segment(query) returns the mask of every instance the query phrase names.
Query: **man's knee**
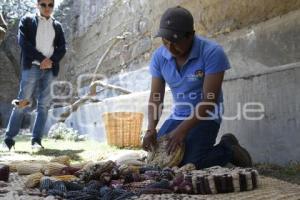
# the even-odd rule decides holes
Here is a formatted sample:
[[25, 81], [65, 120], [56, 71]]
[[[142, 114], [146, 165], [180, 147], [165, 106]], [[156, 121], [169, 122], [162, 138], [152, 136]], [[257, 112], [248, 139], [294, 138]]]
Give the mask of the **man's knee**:
[[12, 101], [12, 105], [16, 107], [16, 108], [23, 109], [30, 106], [30, 101], [26, 99], [19, 99], [21, 100], [17, 99], [15, 99]]

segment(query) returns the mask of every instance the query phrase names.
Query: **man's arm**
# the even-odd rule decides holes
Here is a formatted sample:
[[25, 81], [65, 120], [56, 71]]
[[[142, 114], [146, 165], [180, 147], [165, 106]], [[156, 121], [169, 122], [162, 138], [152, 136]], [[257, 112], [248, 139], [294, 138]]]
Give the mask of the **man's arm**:
[[200, 106], [197, 106], [195, 111], [194, 114], [191, 119], [188, 119], [184, 121], [174, 130], [169, 142], [168, 151], [169, 153], [174, 151], [180, 143], [182, 143], [184, 138], [185, 138], [189, 131], [190, 130], [198, 124], [203, 118], [208, 117], [208, 112], [212, 112], [213, 111], [220, 93], [224, 76], [224, 72], [220, 72], [218, 73], [206, 75], [204, 79], [203, 90], [203, 98], [201, 103]]
[[153, 77], [151, 83], [151, 90], [149, 98], [148, 107], [148, 129], [143, 139], [143, 148], [148, 151], [151, 150], [151, 146], [155, 146], [156, 140], [156, 136], [157, 132], [156, 131], [156, 127], [159, 121], [160, 117], [162, 113], [164, 97], [165, 93], [165, 82], [162, 78]]
[[64, 56], [66, 52], [66, 45], [64, 33], [62, 28], [60, 24], [58, 26], [58, 34], [57, 43], [54, 45], [56, 45], [54, 49], [54, 53], [53, 54], [50, 58], [54, 63], [58, 63]]
[[148, 130], [152, 130], [157, 128], [156, 127], [159, 121], [160, 117], [162, 113], [164, 96], [165, 94], [165, 81], [159, 78], [152, 78], [151, 89], [150, 98], [149, 96], [148, 113]]
[[40, 52], [30, 43], [28, 34], [26, 28], [29, 28], [27, 27], [26, 26], [26, 20], [30, 19], [26, 17], [24, 17], [20, 20], [19, 27], [18, 38], [18, 42], [22, 49], [23, 54], [25, 54], [25, 55], [33, 60], [37, 60], [40, 62], [42, 62], [46, 57]]

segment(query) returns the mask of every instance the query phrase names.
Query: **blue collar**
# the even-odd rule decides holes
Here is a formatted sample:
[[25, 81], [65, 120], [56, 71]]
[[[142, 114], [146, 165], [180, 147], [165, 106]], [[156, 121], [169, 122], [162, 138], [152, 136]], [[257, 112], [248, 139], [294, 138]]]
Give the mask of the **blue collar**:
[[[195, 36], [194, 39], [192, 47], [188, 58], [187, 61], [190, 60], [195, 59], [193, 58], [198, 58], [200, 55], [200, 44], [201, 42], [199, 37]], [[171, 60], [173, 57], [171, 53], [169, 52], [167, 48], [163, 46], [162, 56], [166, 58], [167, 60]]]

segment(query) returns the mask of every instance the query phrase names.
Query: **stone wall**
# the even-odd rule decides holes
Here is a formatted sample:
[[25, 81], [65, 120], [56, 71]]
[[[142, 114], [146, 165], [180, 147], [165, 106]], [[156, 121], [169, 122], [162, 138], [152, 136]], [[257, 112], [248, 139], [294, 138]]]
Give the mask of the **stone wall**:
[[[159, 1], [137, 0], [116, 0], [112, 1], [100, 0], [81, 0], [75, 1], [65, 0], [61, 6], [61, 10], [56, 13], [56, 18], [63, 22], [68, 42], [68, 52], [63, 62], [59, 79], [71, 81], [75, 85], [79, 75], [93, 72], [99, 59], [111, 42], [111, 38], [121, 34], [125, 31], [133, 33], [126, 40], [116, 45], [106, 59], [99, 71], [99, 72], [109, 76], [121, 72], [134, 70], [140, 67], [143, 63], [147, 63], [153, 49], [160, 45], [160, 40], [153, 38], [158, 26], [160, 17], [164, 10], [171, 6], [180, 5], [185, 7], [191, 11], [195, 19], [195, 28], [198, 33], [210, 37], [215, 37], [221, 34], [230, 32], [244, 27], [248, 27], [271, 18], [283, 15], [293, 10], [300, 8], [300, 0], [267, 0], [263, 1], [257, 0], [177, 0]], [[17, 22], [14, 27], [10, 27], [10, 32], [6, 40], [0, 47], [0, 57], [1, 63], [0, 68], [4, 73], [0, 74], [1, 91], [0, 94], [0, 102], [8, 103], [15, 97], [18, 89], [19, 63], [19, 49], [16, 43]], [[7, 74], [11, 74], [8, 82]]]
[[[71, 19], [78, 19], [75, 25], [76, 32], [69, 46], [71, 50], [66, 57], [64, 71], [61, 75], [66, 79], [71, 81], [76, 85], [75, 78], [84, 73], [93, 73], [99, 59], [112, 41], [110, 40], [126, 31], [133, 33], [126, 40], [121, 42], [115, 46], [104, 62], [98, 72], [109, 76], [121, 72], [134, 70], [140, 67], [143, 63], [148, 62], [152, 50], [160, 45], [160, 40], [152, 38], [158, 27], [160, 17], [164, 10], [171, 6], [180, 5], [190, 10], [194, 16], [195, 20], [195, 28], [198, 33], [210, 37], [216, 37], [221, 34], [226, 34], [238, 29], [251, 26], [274, 17], [283, 15], [293, 10], [300, 8], [300, 0], [264, 0], [266, 1], [252, 0], [179, 0], [158, 1], [136, 0], [113, 1], [109, 4], [104, 1], [88, 0], [90, 1], [82, 0], [73, 5], [77, 8], [72, 8], [80, 11], [78, 15]], [[66, 26], [69, 26], [69, 21], [66, 21]]]
[[[181, 5], [191, 10], [195, 20], [195, 28], [198, 33], [218, 40], [224, 47], [230, 58], [232, 68], [226, 76], [226, 81], [224, 85], [226, 113], [234, 112], [237, 102], [258, 101], [266, 105], [266, 118], [258, 122], [241, 121], [223, 122], [221, 133], [231, 131], [239, 136], [242, 144], [249, 148], [256, 162], [270, 162], [282, 164], [288, 163], [290, 160], [299, 161], [300, 152], [295, 150], [299, 145], [299, 101], [299, 91], [298, 87], [299, 66], [292, 69], [285, 68], [281, 71], [275, 71], [282, 65], [300, 61], [300, 43], [299, 32], [300, 0], [164, 0], [159, 1], [137, 0], [116, 0], [109, 3], [105, 0], [67, 0], [62, 6], [62, 10], [56, 17], [63, 22], [68, 42], [68, 52], [62, 63], [61, 73], [58, 79], [71, 81], [76, 87], [79, 75], [93, 72], [99, 59], [111, 43], [113, 38], [127, 31], [132, 33], [127, 39], [117, 44], [108, 55], [98, 72], [109, 76], [123, 72], [135, 70], [146, 65], [154, 49], [160, 45], [160, 40], [152, 38], [158, 27], [160, 17], [164, 10], [170, 6]], [[19, 70], [18, 65], [19, 54], [15, 39], [16, 27], [11, 37], [0, 46], [0, 109], [0, 115], [6, 120], [0, 119], [0, 125], [6, 123], [9, 103], [17, 95]], [[101, 103], [84, 105], [66, 121], [68, 125], [91, 135], [100, 140], [104, 140], [104, 130], [101, 121]], [[139, 104], [139, 109], [146, 111], [147, 93], [108, 99], [104, 102], [105, 108], [110, 108], [113, 103], [127, 102]], [[52, 122], [50, 117], [47, 125], [48, 129]], [[167, 101], [171, 104], [171, 99], [168, 95]], [[58, 108], [52, 112], [59, 112]], [[138, 80], [132, 80], [139, 84]], [[273, 72], [268, 72], [269, 68]]]

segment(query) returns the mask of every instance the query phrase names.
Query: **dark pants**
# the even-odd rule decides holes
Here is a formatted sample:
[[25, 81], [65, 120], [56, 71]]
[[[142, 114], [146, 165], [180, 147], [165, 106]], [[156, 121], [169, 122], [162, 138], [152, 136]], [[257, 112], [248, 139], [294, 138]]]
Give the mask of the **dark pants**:
[[[192, 163], [195, 164], [197, 169], [200, 169], [218, 165], [223, 166], [230, 162], [232, 158], [232, 152], [231, 147], [224, 143], [220, 143], [214, 146], [219, 129], [220, 125], [214, 121], [207, 120], [205, 121], [200, 121], [198, 125], [191, 130], [188, 134], [185, 140], [185, 153], [181, 164], [179, 165], [184, 165], [188, 163]], [[179, 120], [167, 119], [160, 129], [158, 133], [158, 138], [169, 133], [177, 127], [183, 120]]]

